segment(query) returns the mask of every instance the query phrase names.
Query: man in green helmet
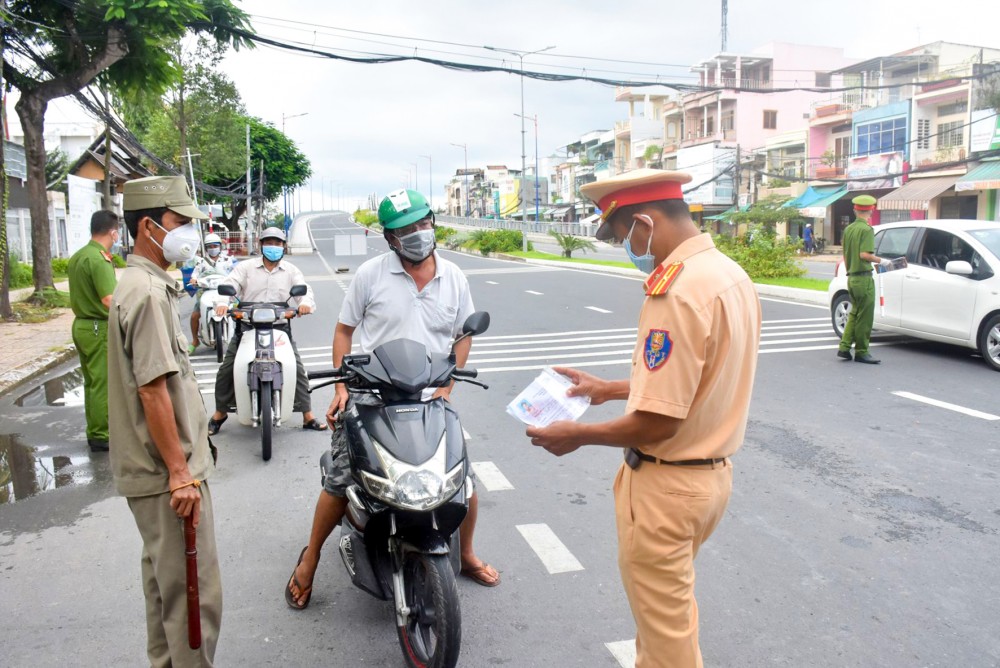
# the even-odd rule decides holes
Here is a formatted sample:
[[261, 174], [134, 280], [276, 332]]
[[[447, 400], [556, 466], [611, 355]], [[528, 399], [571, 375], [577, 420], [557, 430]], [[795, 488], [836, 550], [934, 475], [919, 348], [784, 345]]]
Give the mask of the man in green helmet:
[[874, 233], [869, 222], [876, 206], [876, 199], [870, 195], [861, 195], [852, 199], [856, 220], [845, 229], [843, 236], [843, 256], [848, 278], [848, 290], [852, 305], [837, 354], [840, 359], [852, 360], [851, 348], [853, 343], [855, 350], [854, 361], [869, 364], [878, 364], [882, 361], [869, 354], [869, 345], [873, 323], [876, 292], [872, 269], [873, 262], [884, 268], [892, 265], [891, 260], [875, 256]]
[[[414, 190], [398, 190], [382, 199], [377, 215], [390, 251], [361, 264], [350, 286], [339, 315], [333, 341], [333, 365], [339, 369], [344, 355], [351, 353], [354, 331], [360, 330], [360, 351], [367, 354], [386, 341], [403, 338], [422, 342], [430, 352], [448, 352], [452, 339], [461, 333], [463, 323], [474, 310], [468, 280], [457, 266], [435, 253], [434, 216], [425, 197]], [[349, 396], [346, 387], [339, 383], [326, 417], [333, 431], [331, 450], [320, 459], [325, 481], [317, 503], [308, 545], [303, 549], [297, 565], [285, 587], [286, 602], [294, 609], [304, 609], [310, 603], [313, 580], [324, 542], [343, 517], [347, 506], [346, 492], [351, 480], [346, 434], [340, 418], [347, 406], [372, 400], [364, 394]], [[475, 556], [473, 539], [478, 507], [478, 494], [474, 492], [460, 534], [462, 574], [484, 586], [496, 586], [500, 580], [499, 572]], [[458, 368], [465, 366], [471, 347], [471, 338], [466, 338], [455, 346]], [[441, 397], [448, 401], [452, 387], [425, 391], [424, 401]]]

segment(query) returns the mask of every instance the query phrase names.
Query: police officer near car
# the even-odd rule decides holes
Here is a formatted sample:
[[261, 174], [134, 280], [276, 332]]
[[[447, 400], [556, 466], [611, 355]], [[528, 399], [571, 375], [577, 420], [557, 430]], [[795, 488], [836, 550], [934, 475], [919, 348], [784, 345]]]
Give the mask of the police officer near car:
[[70, 305], [75, 317], [72, 328], [73, 341], [79, 356], [84, 383], [84, 398], [86, 422], [86, 438], [91, 452], [107, 451], [109, 447], [108, 404], [107, 338], [108, 310], [116, 284], [116, 278], [111, 251], [120, 244], [119, 218], [113, 211], [99, 210], [92, 215], [90, 224], [91, 240], [71, 257], [68, 266]]
[[574, 382], [569, 394], [588, 397], [594, 405], [617, 399], [627, 401], [623, 417], [600, 423], [556, 422], [547, 427], [526, 429], [532, 443], [560, 457], [588, 444], [622, 447], [625, 457], [614, 484], [619, 568], [636, 624], [636, 668], [703, 666], [698, 638], [698, 607], [694, 597], [694, 557], [721, 520], [732, 492], [732, 456], [743, 444], [760, 337], [761, 310], [754, 286], [742, 268], [715, 248], [711, 235], [702, 233], [692, 221], [680, 187], [692, 177], [682, 172], [642, 169], [582, 186], [581, 192], [596, 203], [603, 216], [597, 239], [621, 241], [634, 265], [648, 275], [629, 380], [607, 381], [575, 369], [555, 368]]
[[870, 221], [878, 201], [872, 195], [860, 195], [852, 199], [856, 220], [845, 228], [842, 239], [844, 264], [847, 274], [848, 291], [852, 305], [836, 357], [850, 361], [852, 357], [851, 348], [854, 347], [853, 361], [868, 364], [880, 364], [881, 360], [874, 357], [868, 352], [873, 325], [876, 296], [875, 281], [872, 274], [872, 264], [878, 264], [880, 269], [886, 269], [892, 266], [892, 261], [875, 255], [874, 233]]
[[[212, 666], [222, 616], [222, 589], [215, 538], [212, 499], [207, 479], [214, 470], [214, 452], [208, 439], [206, 411], [188, 356], [186, 338], [179, 323], [178, 302], [184, 292], [182, 283], [166, 272], [169, 266], [191, 260], [201, 240], [192, 219], [207, 218], [194, 205], [183, 177], [147, 177], [124, 184], [125, 223], [135, 244], [110, 304], [108, 340], [109, 403], [116, 408], [110, 415], [111, 465], [118, 494], [125, 496], [143, 542], [141, 571], [146, 604], [147, 652], [149, 666]], [[184, 522], [189, 517], [195, 525], [202, 643], [198, 650], [189, 647]]]

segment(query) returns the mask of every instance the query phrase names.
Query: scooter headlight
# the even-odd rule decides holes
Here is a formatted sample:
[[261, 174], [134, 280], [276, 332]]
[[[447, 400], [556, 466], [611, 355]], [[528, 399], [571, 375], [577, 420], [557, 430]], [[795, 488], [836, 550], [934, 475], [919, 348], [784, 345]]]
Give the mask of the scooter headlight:
[[435, 503], [440, 498], [443, 487], [442, 481], [439, 477], [427, 470], [415, 470], [403, 473], [395, 482], [395, 489], [398, 500], [405, 505], [417, 508], [424, 508]]
[[275, 322], [277, 319], [277, 315], [275, 309], [254, 309], [252, 315], [252, 323], [262, 323], [266, 324]]
[[415, 466], [399, 461], [377, 442], [373, 440], [373, 444], [383, 469], [387, 475], [386, 479], [363, 471], [361, 478], [368, 492], [380, 499], [404, 508], [415, 510], [427, 510], [438, 506], [451, 497], [460, 486], [463, 479], [463, 465], [459, 464], [445, 475], [443, 470], [446, 452], [446, 439], [443, 435], [435, 455], [422, 465]]

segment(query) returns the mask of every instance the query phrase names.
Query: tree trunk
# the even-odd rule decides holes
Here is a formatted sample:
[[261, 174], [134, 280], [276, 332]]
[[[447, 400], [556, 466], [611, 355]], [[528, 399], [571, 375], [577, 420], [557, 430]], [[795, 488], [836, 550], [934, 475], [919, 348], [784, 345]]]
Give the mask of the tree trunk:
[[[111, 171], [112, 157], [112, 140], [110, 127], [106, 121], [105, 130], [105, 159], [103, 187], [103, 209], [110, 211], [114, 211], [114, 205], [112, 197], [112, 175]], [[104, 87], [105, 110], [110, 118], [111, 113], [111, 108], [107, 88]]]
[[[0, 319], [7, 321], [13, 320], [13, 313], [10, 301], [9, 288], [10, 264], [7, 232], [8, 182], [5, 166], [5, 145], [3, 141], [3, 136], [0, 136], [0, 266], [0, 308]], [[0, 129], [6, 128], [6, 108], [5, 104], [0, 103]], [[0, 30], [0, 62], [4, 54], [5, 40], [4, 36]], [[0, 8], [6, 3], [0, 2]]]
[[21, 122], [23, 132], [27, 166], [27, 183], [31, 229], [34, 294], [32, 299], [40, 298], [42, 290], [54, 287], [51, 265], [51, 240], [47, 206], [45, 174], [46, 156], [43, 137], [44, 129], [44, 119], [47, 103], [37, 98], [33, 91], [21, 91], [21, 97], [15, 107]]

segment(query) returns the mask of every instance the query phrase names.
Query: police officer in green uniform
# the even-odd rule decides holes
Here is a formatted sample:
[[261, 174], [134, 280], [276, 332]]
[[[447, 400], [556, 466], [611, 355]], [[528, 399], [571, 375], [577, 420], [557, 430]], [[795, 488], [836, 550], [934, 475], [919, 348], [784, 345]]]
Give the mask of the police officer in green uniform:
[[91, 451], [107, 451], [109, 437], [108, 408], [107, 331], [108, 310], [116, 284], [116, 278], [110, 250], [118, 244], [120, 235], [119, 218], [114, 212], [102, 210], [94, 213], [91, 219], [91, 240], [70, 258], [68, 268], [71, 307], [75, 316], [72, 329], [73, 341], [79, 355], [84, 382], [85, 411], [87, 424], [86, 435]]
[[843, 256], [848, 278], [848, 290], [852, 306], [842, 337], [837, 356], [846, 360], [852, 360], [851, 347], [855, 348], [854, 361], [869, 364], [878, 364], [882, 361], [873, 357], [868, 351], [873, 324], [876, 293], [874, 279], [872, 275], [872, 262], [885, 267], [890, 266], [892, 261], [875, 256], [874, 233], [869, 222], [876, 205], [876, 199], [870, 195], [861, 195], [852, 199], [856, 220], [847, 227], [843, 234]]

